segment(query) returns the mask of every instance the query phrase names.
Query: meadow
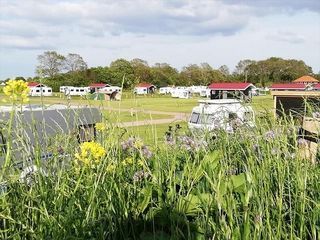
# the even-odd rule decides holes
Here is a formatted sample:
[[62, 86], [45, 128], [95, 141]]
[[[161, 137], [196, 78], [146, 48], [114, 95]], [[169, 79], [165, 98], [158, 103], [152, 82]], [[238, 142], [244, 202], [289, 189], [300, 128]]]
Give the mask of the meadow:
[[[304, 143], [297, 135], [296, 127], [291, 119], [275, 120], [268, 114], [272, 108], [272, 98], [268, 96], [255, 97], [252, 104], [258, 114], [256, 127], [249, 129], [239, 127], [232, 135], [219, 131], [198, 135], [190, 133], [184, 120], [164, 124], [129, 127], [121, 127], [119, 121], [125, 122], [129, 121], [168, 118], [172, 112], [190, 113], [193, 106], [197, 105], [197, 99], [172, 99], [168, 97], [153, 96], [149, 97], [134, 97], [127, 96], [120, 102], [111, 102], [89, 101], [77, 98], [71, 99], [71, 104], [88, 104], [100, 107], [104, 112], [104, 121], [99, 127], [96, 142], [78, 144], [67, 136], [58, 136], [51, 141], [53, 152], [52, 158], [44, 165], [36, 155], [34, 162], [45, 171], [39, 171], [31, 176], [30, 181], [21, 180], [16, 170], [9, 166], [1, 169], [1, 180], [7, 182], [9, 188], [0, 195], [0, 239], [198, 239], [320, 239], [320, 206], [319, 163], [313, 164], [302, 156]], [[32, 97], [31, 102], [40, 104], [67, 103], [67, 99], [53, 97], [41, 101]], [[64, 156], [59, 155], [58, 150], [62, 145], [64, 149]], [[168, 125], [173, 126], [170, 132]]]

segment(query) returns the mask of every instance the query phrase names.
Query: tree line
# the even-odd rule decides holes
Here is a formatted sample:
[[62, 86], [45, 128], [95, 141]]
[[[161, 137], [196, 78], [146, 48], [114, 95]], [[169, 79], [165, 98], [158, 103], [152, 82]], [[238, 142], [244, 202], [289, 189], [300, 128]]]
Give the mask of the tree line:
[[[314, 74], [311, 67], [307, 66], [302, 60], [288, 59], [273, 57], [264, 60], [256, 61], [248, 59], [240, 60], [236, 66], [234, 71], [230, 72], [229, 68], [225, 65], [215, 69], [207, 63], [193, 64], [184, 67], [179, 71], [167, 63], [157, 63], [151, 66], [144, 60], [136, 58], [129, 61], [123, 58], [115, 60], [108, 66], [93, 67], [89, 68], [87, 64], [79, 54], [69, 53], [66, 57], [54, 51], [47, 51], [38, 56], [38, 64], [36, 68], [37, 77], [26, 79], [29, 81], [37, 81], [41, 78], [44, 83], [52, 87], [56, 91], [61, 85], [86, 86], [93, 82], [106, 83], [114, 85], [122, 86], [127, 89], [132, 89], [138, 82], [149, 82], [159, 87], [171, 85], [181, 86], [202, 85], [208, 85], [213, 82], [250, 82], [260, 86], [267, 86], [274, 82], [290, 82], [299, 77], [305, 75], [312, 75], [320, 80], [320, 74]], [[23, 79], [19, 77], [16, 79]]]

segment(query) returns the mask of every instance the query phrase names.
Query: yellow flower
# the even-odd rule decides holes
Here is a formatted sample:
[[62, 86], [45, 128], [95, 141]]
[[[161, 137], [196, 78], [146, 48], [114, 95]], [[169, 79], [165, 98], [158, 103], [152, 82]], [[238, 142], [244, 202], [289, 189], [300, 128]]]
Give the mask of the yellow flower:
[[144, 145], [142, 141], [140, 139], [136, 139], [135, 143], [134, 141], [134, 147], [138, 149], [139, 149]]
[[106, 128], [105, 124], [103, 123], [96, 123], [96, 130], [99, 131], [104, 131]]
[[116, 165], [112, 164], [109, 164], [106, 169], [107, 172], [112, 172], [116, 169]]
[[30, 90], [26, 82], [25, 82], [21, 80], [9, 80], [6, 84], [6, 85], [3, 89], [4, 94], [9, 97], [9, 98], [11, 102], [15, 102], [19, 101], [22, 103], [28, 102], [29, 100], [28, 95]]
[[128, 157], [121, 162], [121, 163], [123, 166], [132, 165], [134, 161], [132, 157]]
[[75, 154], [75, 158], [81, 163], [84, 165], [89, 166], [91, 165], [92, 167], [97, 164], [99, 164], [101, 159], [106, 153], [105, 149], [98, 143], [94, 142], [85, 142], [80, 145], [80, 147], [79, 152]]
[[138, 165], [140, 166], [144, 166], [144, 162], [140, 159], [139, 161], [138, 159]]

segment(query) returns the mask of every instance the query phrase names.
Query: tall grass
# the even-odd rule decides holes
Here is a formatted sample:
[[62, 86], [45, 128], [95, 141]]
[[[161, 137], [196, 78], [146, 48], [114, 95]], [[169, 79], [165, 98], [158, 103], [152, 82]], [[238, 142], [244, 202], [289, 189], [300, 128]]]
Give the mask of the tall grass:
[[[128, 139], [123, 130], [106, 123], [107, 129], [98, 133], [97, 140], [107, 152], [98, 165], [76, 165], [74, 156], [78, 149], [76, 141], [62, 135], [51, 139], [50, 150], [54, 155], [44, 163], [38, 154], [33, 155], [37, 158], [32, 162], [47, 173], [34, 174], [30, 182], [18, 180], [19, 172], [12, 166], [15, 159], [11, 158], [11, 163], [3, 170], [1, 178], [7, 182], [8, 189], [0, 195], [0, 239], [7, 239], [319, 239], [320, 223], [320, 186], [319, 181], [320, 171], [319, 164], [313, 164], [299, 155], [296, 129], [292, 121], [276, 121], [268, 118], [259, 120], [255, 129], [239, 129], [233, 134], [227, 134], [222, 131], [217, 132], [214, 138], [209, 137], [185, 136], [173, 131], [168, 139], [151, 146], [146, 146], [137, 138]], [[63, 157], [58, 154], [61, 145], [65, 151]]]

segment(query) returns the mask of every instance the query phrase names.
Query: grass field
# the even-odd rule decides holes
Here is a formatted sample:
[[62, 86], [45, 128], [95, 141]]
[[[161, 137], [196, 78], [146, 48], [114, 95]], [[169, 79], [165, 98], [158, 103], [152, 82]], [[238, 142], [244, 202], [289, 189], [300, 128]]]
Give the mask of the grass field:
[[[77, 127], [70, 132], [64, 132], [38, 140], [40, 135], [37, 130], [30, 132], [31, 136], [24, 137], [25, 124], [21, 121], [10, 121], [4, 125], [0, 125], [1, 135], [6, 137], [0, 148], [0, 160], [4, 161], [0, 173], [0, 239], [135, 239], [139, 240], [192, 239], [202, 240], [213, 239], [319, 239], [320, 225], [320, 193], [319, 176], [320, 170], [318, 162], [313, 164], [304, 157], [305, 140], [297, 137], [296, 127], [292, 121], [276, 121], [267, 117], [259, 118], [255, 128], [236, 128], [232, 135], [218, 129], [215, 134], [207, 133], [196, 136], [188, 131], [187, 123], [173, 121], [166, 124], [156, 124], [134, 127], [121, 127], [120, 122], [162, 118], [170, 117], [168, 112], [190, 112], [193, 106], [197, 105], [197, 99], [174, 99], [167, 97], [145, 97], [125, 98], [120, 102], [103, 102], [89, 101], [73, 98], [70, 104], [79, 105], [89, 104], [102, 107], [106, 118], [103, 125], [97, 128], [97, 137], [92, 141], [79, 143], [77, 137], [80, 131]], [[271, 110], [272, 100], [270, 96], [255, 97], [252, 104], [256, 111]], [[43, 102], [36, 98], [31, 98], [31, 103], [41, 104], [68, 103], [59, 97], [45, 98]], [[18, 153], [13, 146], [20, 141], [23, 147]], [[169, 126], [173, 127], [168, 138], [164, 139]], [[13, 130], [17, 133], [15, 138], [10, 137]], [[176, 130], [176, 124], [180, 124], [182, 129]], [[34, 144], [29, 143], [29, 139], [36, 139]]]

